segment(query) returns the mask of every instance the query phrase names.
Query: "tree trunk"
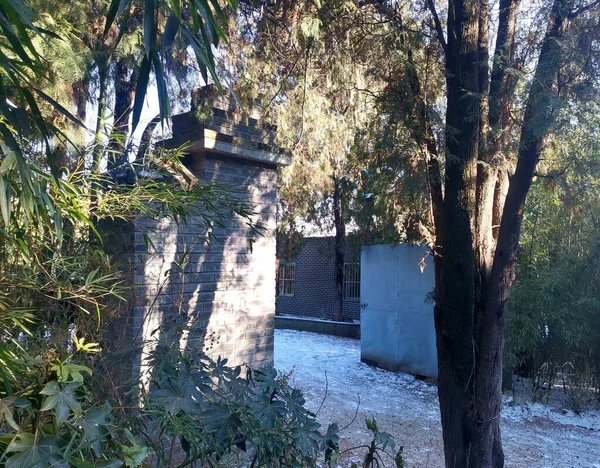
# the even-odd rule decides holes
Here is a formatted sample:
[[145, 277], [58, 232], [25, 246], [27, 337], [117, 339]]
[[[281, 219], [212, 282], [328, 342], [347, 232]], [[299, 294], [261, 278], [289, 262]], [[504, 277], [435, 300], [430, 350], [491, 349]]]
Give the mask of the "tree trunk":
[[[559, 40], [567, 21], [563, 0], [555, 0], [528, 99], [522, 127], [516, 171], [509, 184], [505, 159], [493, 157], [497, 151], [507, 151], [502, 138], [488, 140], [483, 131], [487, 121], [479, 114], [486, 111], [480, 96], [488, 90], [477, 63], [488, 58], [482, 51], [482, 22], [478, 2], [469, 1], [451, 2], [448, 20], [448, 53], [446, 57], [448, 92], [446, 147], [447, 151], [443, 219], [444, 233], [439, 240], [435, 314], [439, 369], [439, 392], [446, 466], [456, 468], [498, 468], [504, 465], [500, 431], [500, 417], [502, 401], [502, 371], [506, 306], [514, 276], [514, 270], [525, 201], [554, 113], [555, 81], [558, 69], [560, 49]], [[502, 115], [510, 108], [506, 72], [511, 63], [498, 63], [511, 55], [515, 2], [503, 1], [505, 17], [501, 19], [490, 92], [490, 127], [505, 133], [509, 125]], [[497, 224], [501, 213], [499, 230]]]
[[[73, 83], [72, 86], [76, 115], [80, 121], [84, 124], [86, 123], [87, 113], [87, 106], [89, 98], [89, 77], [85, 75], [85, 77]], [[83, 148], [85, 145], [86, 131], [83, 127], [73, 128], [76, 133], [75, 144], [79, 145]], [[82, 158], [78, 161], [74, 161], [75, 166], [79, 164], [83, 165], [85, 155], [82, 151], [78, 157]]]
[[473, 336], [475, 283], [474, 221], [479, 130], [478, 120], [479, 104], [478, 31], [479, 27], [478, 2], [471, 0], [450, 5], [448, 16], [448, 52], [446, 58], [448, 95], [446, 121], [446, 179], [443, 215], [446, 235], [438, 239], [438, 257], [441, 262], [438, 280], [436, 284], [436, 305], [434, 310], [438, 355], [438, 388], [446, 465], [450, 467], [465, 468], [469, 466], [470, 452], [473, 432], [471, 414], [472, 375], [475, 364]]
[[139, 67], [136, 66], [132, 71], [127, 59], [121, 59], [116, 63], [115, 72], [115, 92], [114, 121], [110, 138], [108, 164], [109, 170], [122, 164], [127, 162], [128, 158], [127, 151], [127, 141], [130, 131], [129, 119], [131, 114], [134, 95], [139, 73]]
[[343, 296], [344, 274], [344, 265], [346, 234], [346, 229], [343, 206], [341, 182], [338, 178], [334, 177], [333, 207], [334, 213], [335, 241], [334, 261], [335, 279], [335, 307], [333, 317], [335, 321], [343, 321]]
[[103, 133], [105, 129], [106, 121], [105, 123], [106, 115], [108, 82], [109, 66], [105, 59], [99, 59], [97, 62], [99, 85], [99, 91], [97, 108], [96, 125], [94, 143], [95, 147], [94, 147], [92, 167], [92, 174], [100, 174], [103, 154], [102, 141]]

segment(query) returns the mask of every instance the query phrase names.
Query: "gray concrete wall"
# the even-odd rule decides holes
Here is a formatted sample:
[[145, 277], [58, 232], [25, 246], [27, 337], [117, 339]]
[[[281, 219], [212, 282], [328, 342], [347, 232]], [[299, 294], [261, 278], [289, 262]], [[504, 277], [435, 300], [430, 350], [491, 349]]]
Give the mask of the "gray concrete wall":
[[361, 361], [390, 370], [437, 378], [437, 362], [435, 332], [433, 314], [433, 303], [425, 300], [434, 287], [434, 270], [432, 256], [426, 259], [427, 265], [422, 273], [418, 262], [427, 254], [427, 247], [402, 245], [376, 245], [363, 248], [361, 254], [361, 300], [363, 309], [361, 316]]

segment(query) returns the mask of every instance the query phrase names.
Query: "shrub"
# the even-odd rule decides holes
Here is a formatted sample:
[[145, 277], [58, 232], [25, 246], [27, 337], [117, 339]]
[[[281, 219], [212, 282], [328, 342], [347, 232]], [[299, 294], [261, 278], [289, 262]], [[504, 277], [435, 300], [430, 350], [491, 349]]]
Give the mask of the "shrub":
[[140, 413], [136, 420], [138, 433], [143, 435], [143, 441], [151, 447], [156, 455], [158, 467], [185, 466], [198, 462], [199, 466], [304, 467], [314, 467], [318, 458], [328, 463], [337, 451], [337, 425], [330, 425], [324, 435], [320, 431], [315, 416], [304, 407], [305, 401], [301, 392], [288, 386], [286, 376], [281, 376], [271, 367], [256, 370], [227, 367], [225, 358], [213, 361], [193, 352], [183, 353], [160, 346], [153, 355], [149, 392], [142, 392]]
[[0, 384], [0, 448], [0, 466], [7, 468], [23, 468], [66, 467], [89, 468], [93, 467], [112, 468], [118, 467], [131, 458], [128, 454], [135, 452], [136, 447], [118, 434], [119, 430], [115, 425], [111, 406], [107, 403], [100, 405], [94, 401], [93, 394], [84, 382], [84, 375], [91, 375], [91, 368], [72, 362], [77, 354], [98, 352], [96, 345], [75, 339], [75, 353], [63, 359], [53, 350], [34, 356], [21, 352], [19, 356], [13, 355], [10, 366], [13, 371], [12, 378], [5, 375]]

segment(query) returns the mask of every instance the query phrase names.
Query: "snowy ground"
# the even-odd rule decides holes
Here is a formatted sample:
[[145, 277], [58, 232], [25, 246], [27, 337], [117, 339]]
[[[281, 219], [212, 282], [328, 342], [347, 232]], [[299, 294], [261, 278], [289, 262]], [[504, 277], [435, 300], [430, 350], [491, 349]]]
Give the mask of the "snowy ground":
[[[443, 467], [441, 433], [436, 388], [405, 374], [391, 372], [371, 367], [360, 362], [360, 348], [357, 340], [286, 330], [277, 330], [275, 334], [275, 366], [283, 373], [291, 372], [291, 385], [304, 391], [309, 409], [317, 412], [318, 420], [325, 425], [336, 421], [342, 427], [354, 420], [341, 434], [341, 449], [353, 447], [370, 442], [369, 434], [364, 425], [365, 416], [374, 417], [381, 430], [391, 433], [399, 445], [403, 445], [405, 457], [410, 467]], [[587, 413], [580, 416], [540, 405], [513, 406], [508, 402], [503, 412], [502, 429], [507, 468], [600, 468], [600, 412]], [[342, 465], [346, 467], [353, 461], [360, 464], [359, 451], [351, 451]]]

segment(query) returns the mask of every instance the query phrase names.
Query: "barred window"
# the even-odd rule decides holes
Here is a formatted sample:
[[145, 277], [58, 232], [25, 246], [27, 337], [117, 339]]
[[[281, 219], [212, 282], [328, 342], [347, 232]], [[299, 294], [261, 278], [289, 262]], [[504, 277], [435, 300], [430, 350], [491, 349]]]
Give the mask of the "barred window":
[[345, 263], [344, 266], [343, 289], [343, 300], [360, 300], [360, 263]]
[[278, 296], [293, 296], [295, 289], [295, 263], [291, 262], [283, 262], [279, 264], [278, 277]]

